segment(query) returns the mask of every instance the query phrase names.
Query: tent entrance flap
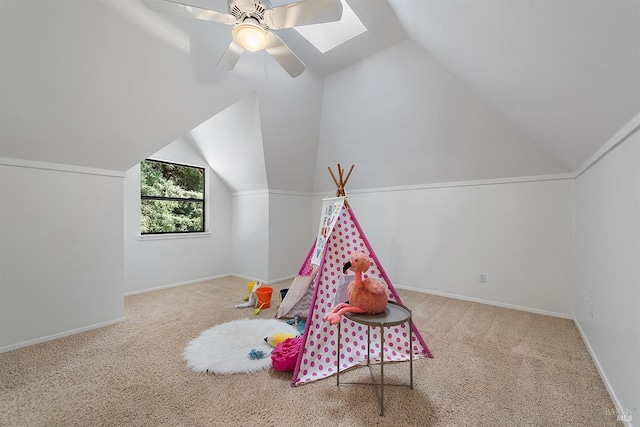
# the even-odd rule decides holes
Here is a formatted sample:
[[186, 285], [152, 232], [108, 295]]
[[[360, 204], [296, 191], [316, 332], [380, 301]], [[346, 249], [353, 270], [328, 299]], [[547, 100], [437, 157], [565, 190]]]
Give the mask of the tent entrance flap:
[[283, 318], [307, 317], [311, 301], [313, 294], [312, 275], [296, 275], [277, 311], [276, 318]]

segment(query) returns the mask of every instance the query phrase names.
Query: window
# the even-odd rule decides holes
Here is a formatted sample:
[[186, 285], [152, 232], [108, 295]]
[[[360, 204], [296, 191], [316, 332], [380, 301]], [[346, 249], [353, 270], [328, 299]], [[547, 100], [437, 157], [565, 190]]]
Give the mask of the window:
[[305, 38], [323, 54], [332, 49], [343, 44], [368, 30], [346, 1], [342, 0], [343, 11], [341, 19], [339, 21], [295, 27], [293, 28]]
[[205, 205], [204, 194], [205, 184], [204, 180], [205, 174], [204, 168], [146, 159], [141, 164], [141, 234], [177, 233], [204, 232]]

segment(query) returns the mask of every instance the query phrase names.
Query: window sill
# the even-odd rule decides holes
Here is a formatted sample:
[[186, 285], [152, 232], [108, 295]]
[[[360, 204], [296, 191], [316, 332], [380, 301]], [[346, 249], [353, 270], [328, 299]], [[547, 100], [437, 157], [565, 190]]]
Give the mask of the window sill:
[[190, 233], [175, 233], [159, 234], [155, 234], [139, 235], [138, 238], [139, 241], [147, 241], [166, 240], [183, 239], [202, 238], [206, 238], [211, 236], [211, 232], [205, 231], [206, 232]]

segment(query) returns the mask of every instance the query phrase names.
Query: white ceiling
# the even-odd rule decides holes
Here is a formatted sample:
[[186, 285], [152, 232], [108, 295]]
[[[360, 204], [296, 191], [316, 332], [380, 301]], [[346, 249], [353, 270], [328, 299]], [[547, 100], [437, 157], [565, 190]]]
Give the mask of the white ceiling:
[[494, 0], [486, 1], [464, 0], [389, 0], [393, 8], [413, 39], [530, 136], [572, 169], [576, 169], [619, 129], [640, 111], [640, 2], [636, 0]]
[[[323, 116], [323, 105], [342, 106], [323, 87], [324, 81], [332, 81], [332, 88], [345, 86], [341, 76], [357, 82], [358, 72], [377, 73], [376, 58], [398, 58], [400, 65], [416, 59], [409, 74], [384, 66], [388, 74], [364, 80], [380, 85], [391, 79], [404, 90], [416, 86], [415, 99], [428, 98], [434, 88], [453, 86], [459, 103], [477, 98], [467, 113], [491, 118], [492, 127], [503, 126], [505, 130], [482, 131], [482, 139], [464, 132], [448, 133], [438, 143], [411, 141], [412, 154], [433, 158], [471, 155], [442, 146], [444, 140], [469, 138], [458, 147], [486, 146], [485, 156], [500, 156], [499, 149], [510, 141], [490, 141], [497, 136], [511, 135], [526, 152], [536, 152], [536, 159], [552, 156], [539, 173], [563, 172], [576, 169], [640, 111], [640, 0], [347, 0], [370, 31], [323, 55], [292, 29], [277, 32], [307, 65], [307, 71], [293, 80], [266, 53], [244, 54], [234, 72], [219, 72], [214, 66], [231, 39], [229, 27], [208, 22], [160, 15], [145, 8], [138, 0], [0, 0], [0, 156], [119, 170], [125, 170], [240, 101], [252, 95], [251, 108], [258, 108], [259, 137], [252, 140], [264, 151], [255, 157], [265, 164], [268, 188], [302, 191], [312, 190], [321, 135], [331, 135]], [[429, 104], [425, 123], [455, 123], [455, 104], [447, 103], [447, 110], [437, 111], [438, 104]], [[204, 153], [216, 153], [215, 144], [234, 143], [215, 141], [215, 130], [207, 136], [195, 131], [191, 137]], [[418, 85], [401, 78], [435, 68], [444, 81]], [[381, 109], [390, 123], [404, 117], [399, 98]], [[224, 11], [225, 0], [192, 0], [192, 4]], [[456, 179], [443, 174], [412, 179], [434, 181]], [[460, 173], [459, 177], [489, 175]], [[458, 165], [474, 167], [468, 159]], [[288, 1], [272, 0], [274, 6]], [[512, 173], [513, 166], [500, 172]]]

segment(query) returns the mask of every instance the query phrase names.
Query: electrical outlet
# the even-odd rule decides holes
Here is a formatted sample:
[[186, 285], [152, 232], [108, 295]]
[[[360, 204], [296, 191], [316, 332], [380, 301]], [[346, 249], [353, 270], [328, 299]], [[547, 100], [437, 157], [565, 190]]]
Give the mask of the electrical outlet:
[[479, 283], [484, 284], [486, 283], [486, 274], [483, 273], [479, 275]]

